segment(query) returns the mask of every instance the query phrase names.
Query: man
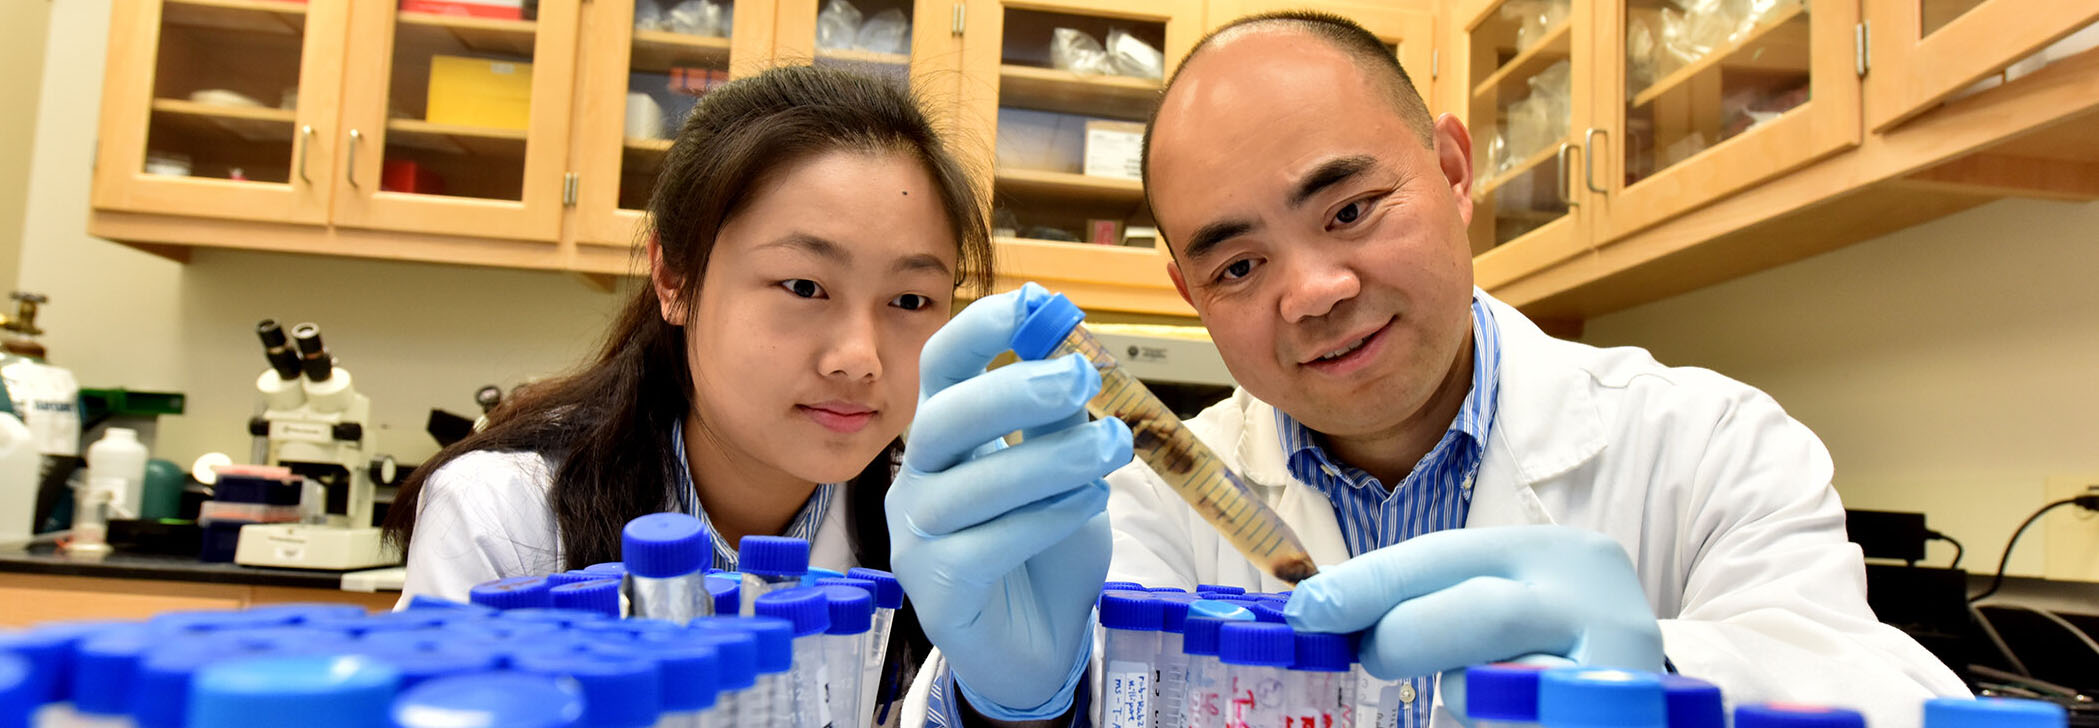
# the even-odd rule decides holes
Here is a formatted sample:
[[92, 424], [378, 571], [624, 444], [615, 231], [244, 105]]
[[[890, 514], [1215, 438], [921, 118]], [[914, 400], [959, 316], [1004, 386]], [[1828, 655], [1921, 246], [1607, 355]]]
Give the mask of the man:
[[[1361, 632], [1364, 669], [1394, 683], [1398, 726], [1454, 725], [1465, 665], [1521, 658], [1681, 673], [1718, 683], [1734, 703], [1782, 700], [1856, 707], [1876, 726], [1916, 725], [1926, 698], [1966, 693], [1955, 676], [1910, 639], [1875, 620], [1865, 603], [1861, 554], [1845, 540], [1829, 455], [1816, 437], [1763, 393], [1705, 370], [1664, 368], [1639, 349], [1604, 350], [1547, 337], [1520, 313], [1473, 288], [1466, 227], [1471, 217], [1471, 139], [1453, 116], [1432, 119], [1405, 74], [1373, 36], [1339, 17], [1287, 13], [1241, 20], [1205, 39], [1178, 70], [1147, 133], [1146, 190], [1173, 258], [1168, 273], [1204, 321], [1241, 390], [1188, 423], [1300, 534], [1323, 573], [1297, 585], [1285, 614], [1299, 630]], [[1051, 359], [974, 376], [1040, 292], [1026, 291], [980, 302], [927, 344], [921, 420], [889, 507], [898, 570], [954, 681], [926, 686], [953, 718], [1056, 721], [1077, 710], [1091, 603], [1105, 533], [1113, 542], [1108, 578], [1159, 586], [1222, 583], [1271, 590], [1289, 588], [1253, 567], [1141, 464], [1107, 477], [1111, 526], [1099, 522], [1097, 474], [1127, 458], [1127, 431], [1111, 420], [1076, 427], [1078, 406], [1099, 387], [1087, 369]], [[970, 449], [1017, 428], [1025, 443], [1004, 452]]]

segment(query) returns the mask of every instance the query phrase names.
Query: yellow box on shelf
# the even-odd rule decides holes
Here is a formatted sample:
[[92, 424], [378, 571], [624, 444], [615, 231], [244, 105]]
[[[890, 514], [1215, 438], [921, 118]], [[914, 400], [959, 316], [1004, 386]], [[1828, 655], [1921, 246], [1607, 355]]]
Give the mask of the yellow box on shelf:
[[432, 123], [523, 130], [529, 126], [531, 104], [532, 64], [526, 63], [442, 55], [431, 56], [431, 67], [428, 88], [426, 120]]

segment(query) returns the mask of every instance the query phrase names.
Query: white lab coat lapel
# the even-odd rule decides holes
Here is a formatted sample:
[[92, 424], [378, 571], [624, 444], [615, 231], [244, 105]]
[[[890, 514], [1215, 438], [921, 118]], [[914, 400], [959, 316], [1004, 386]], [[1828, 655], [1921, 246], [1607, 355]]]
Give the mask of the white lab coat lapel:
[[1495, 417], [1474, 486], [1466, 527], [1551, 524], [1556, 522], [1537, 494], [1537, 487], [1569, 487], [1548, 481], [1577, 467], [1601, 453], [1606, 445], [1601, 418], [1586, 382], [1574, 381], [1585, 374], [1573, 368], [1552, 365], [1559, 360], [1549, 349], [1564, 344], [1546, 335], [1519, 312], [1476, 290], [1493, 312], [1501, 339], [1500, 380]]

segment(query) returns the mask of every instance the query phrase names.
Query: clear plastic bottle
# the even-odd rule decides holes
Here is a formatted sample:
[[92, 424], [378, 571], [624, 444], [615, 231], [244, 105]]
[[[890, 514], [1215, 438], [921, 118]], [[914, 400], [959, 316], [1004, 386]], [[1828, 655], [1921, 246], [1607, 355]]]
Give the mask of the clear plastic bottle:
[[640, 657], [561, 650], [524, 652], [513, 657], [512, 669], [522, 672], [575, 679], [585, 699], [584, 725], [603, 728], [652, 728], [662, 713], [661, 679], [656, 661]]
[[1664, 675], [1660, 677], [1664, 688], [1668, 728], [1726, 728], [1726, 714], [1722, 692], [1716, 685], [1702, 680], [1678, 675]]
[[[1815, 705], [1770, 703], [1738, 706], [1734, 715], [1734, 728], [1867, 728], [1863, 714], [1848, 709]], [[1988, 722], [1989, 728], [2008, 728], [2004, 723]]]
[[706, 527], [695, 517], [679, 513], [656, 513], [632, 519], [622, 531], [622, 560], [629, 576], [633, 615], [685, 624], [697, 617], [712, 615], [713, 598], [705, 585], [705, 570], [712, 557], [711, 540]]
[[741, 616], [756, 615], [753, 606], [758, 598], [774, 591], [799, 587], [802, 578], [809, 570], [809, 543], [802, 539], [768, 536], [745, 536], [739, 543], [738, 566], [742, 581], [740, 586]]
[[1294, 636], [1289, 626], [1264, 622], [1236, 622], [1223, 625], [1219, 631], [1219, 658], [1225, 667], [1228, 700], [1226, 709], [1228, 726], [1280, 726], [1285, 714], [1285, 671], [1294, 658]]
[[1478, 728], [1535, 728], [1538, 724], [1539, 681], [1545, 668], [1539, 666], [1503, 663], [1469, 667], [1466, 672], [1466, 712]]
[[1163, 592], [1155, 589], [1149, 591], [1161, 606], [1161, 626], [1158, 651], [1154, 658], [1154, 689], [1151, 697], [1152, 725], [1158, 728], [1182, 728], [1185, 724], [1185, 712], [1187, 705], [1187, 674], [1189, 657], [1185, 650], [1185, 624], [1190, 605], [1197, 600], [1196, 596], [1179, 590]]
[[1320, 728], [1354, 728], [1355, 686], [1352, 670], [1355, 654], [1355, 641], [1351, 635], [1324, 633], [1298, 632], [1295, 636], [1293, 662], [1285, 676], [1285, 726], [1314, 726]]
[[869, 637], [870, 648], [864, 664], [860, 705], [869, 712], [870, 725], [879, 709], [878, 700], [900, 699], [902, 695], [884, 695], [881, 691], [889, 644], [896, 613], [902, 606], [904, 595], [900, 583], [891, 572], [866, 568], [853, 568], [848, 570], [848, 577], [867, 581], [875, 585], [874, 599], [876, 609]]
[[2062, 728], [2067, 725], [2068, 713], [2063, 706], [2043, 701], [2006, 698], [1939, 698], [1928, 701], [1924, 707], [1923, 728]]
[[724, 617], [696, 620], [694, 626], [711, 629], [735, 629], [749, 633], [754, 639], [754, 685], [739, 701], [736, 725], [766, 728], [790, 728], [793, 708], [792, 680], [794, 627], [792, 622], [781, 618], [752, 616]]
[[198, 672], [191, 689], [187, 723], [192, 726], [218, 728], [280, 728], [291, 718], [301, 728], [375, 728], [385, 725], [400, 676], [394, 669], [369, 658], [345, 656], [310, 656], [306, 657], [255, 657], [213, 664]]
[[826, 577], [817, 587], [828, 599], [830, 623], [823, 638], [825, 653], [825, 693], [834, 728], [865, 728], [873, 713], [860, 703], [868, 644], [874, 611], [873, 584], [862, 580]]
[[547, 676], [510, 672], [490, 672], [437, 679], [402, 692], [389, 709], [392, 728], [576, 728], [581, 725], [584, 703], [580, 689], [574, 681]]
[[1539, 677], [1538, 708], [1539, 724], [1545, 728], [1667, 728], [1665, 692], [1658, 677], [1647, 673], [1597, 668], [1560, 668], [1545, 671]]
[[1163, 618], [1163, 606], [1146, 591], [1111, 590], [1102, 593], [1099, 603], [1099, 620], [1103, 634], [1102, 719], [1100, 723], [1104, 728], [1147, 728], [1152, 716], [1151, 700], [1155, 667], [1153, 662], [1159, 651], [1159, 632]]
[[[768, 592], [754, 602], [755, 615], [787, 619], [793, 626], [793, 660], [789, 689], [791, 697], [790, 728], [827, 728], [832, 725], [828, 704], [823, 693], [824, 665], [823, 634], [829, 625], [828, 599], [819, 589], [795, 587]], [[747, 573], [746, 590], [751, 586]]]
[[1188, 728], [1224, 728], [1230, 707], [1224, 668], [1218, 656], [1219, 632], [1223, 625], [1236, 621], [1254, 622], [1251, 612], [1232, 604], [1211, 600], [1198, 600], [1190, 605], [1189, 613], [1184, 623], [1183, 648], [1189, 659], [1187, 677], [1187, 708], [1182, 712]]

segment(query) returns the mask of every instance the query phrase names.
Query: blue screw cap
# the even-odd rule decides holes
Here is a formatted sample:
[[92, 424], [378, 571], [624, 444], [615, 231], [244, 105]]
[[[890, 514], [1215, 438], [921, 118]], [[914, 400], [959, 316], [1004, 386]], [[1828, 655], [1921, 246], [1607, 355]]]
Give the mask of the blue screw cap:
[[1053, 294], [1031, 282], [1023, 287], [1021, 306], [1027, 314], [1015, 331], [1011, 339], [1011, 348], [1022, 360], [1039, 360], [1047, 357], [1068, 334], [1085, 318], [1085, 313], [1062, 294]]
[[297, 716], [300, 728], [373, 728], [383, 725], [400, 676], [396, 670], [370, 658], [354, 656], [307, 657], [260, 657], [226, 661], [203, 668], [194, 678], [188, 708], [188, 724], [218, 728], [266, 728], [282, 726], [287, 716]]
[[1664, 689], [1668, 728], [1726, 728], [1726, 713], [1721, 690], [1712, 683], [1679, 675], [1664, 675], [1660, 677]]
[[623, 528], [621, 558], [628, 572], [635, 576], [653, 578], [673, 578], [701, 571], [711, 563], [712, 549], [706, 527], [695, 517], [680, 513], [656, 513], [633, 519]]
[[[829, 625], [826, 629], [826, 635], [855, 635], [867, 633], [871, 628], [874, 609], [872, 584], [861, 582], [864, 586], [836, 583], [814, 587], [823, 594], [828, 604]], [[832, 582], [856, 582], [860, 580], [829, 578], [821, 581]]]
[[745, 631], [732, 629], [709, 629], [695, 628], [675, 638], [710, 646], [716, 649], [718, 657], [717, 683], [722, 691], [737, 691], [755, 685], [757, 644], [755, 635]]
[[1663, 688], [1658, 678], [1651, 674], [1599, 668], [1563, 668], [1546, 671], [1540, 678], [1538, 709], [1540, 722], [1570, 728], [1664, 728], [1666, 724], [1666, 705]]
[[393, 728], [577, 728], [585, 711], [581, 687], [573, 680], [549, 676], [512, 672], [491, 672], [435, 679], [404, 692], [392, 707], [391, 719]]
[[599, 644], [590, 646], [587, 650], [596, 654], [654, 661], [658, 668], [662, 711], [668, 713], [684, 713], [712, 708], [717, 700], [719, 688], [717, 681], [720, 653], [713, 646], [690, 640], [676, 639], [686, 633], [679, 633], [662, 639], [644, 640], [621, 644]]
[[1465, 685], [1468, 716], [1476, 720], [1490, 720], [1535, 723], [1538, 719], [1538, 707], [1540, 680], [1544, 671], [1544, 667], [1518, 664], [1491, 664], [1467, 668]]
[[791, 577], [798, 578], [809, 571], [809, 555], [810, 545], [808, 541], [795, 538], [753, 535], [743, 537], [739, 544], [738, 564], [740, 572], [765, 577]]
[[610, 728], [648, 728], [657, 722], [663, 706], [662, 681], [656, 661], [640, 657], [609, 655], [592, 652], [534, 652], [517, 655], [513, 661], [513, 668], [523, 672], [571, 678], [577, 682], [584, 697], [583, 724]]
[[485, 582], [472, 588], [469, 593], [472, 603], [500, 610], [551, 606], [548, 583], [545, 576], [522, 576], [501, 579]]
[[1219, 628], [1219, 659], [1226, 664], [1258, 666], [1288, 667], [1294, 660], [1294, 635], [1292, 630], [1284, 625], [1261, 622], [1231, 622]]
[[773, 674], [789, 671], [792, 663], [792, 641], [794, 634], [792, 623], [781, 618], [758, 616], [702, 617], [693, 621], [692, 628], [703, 631], [722, 630], [738, 631], [751, 635], [754, 641], [754, 668], [758, 673]]
[[847, 570], [848, 577], [872, 582], [876, 587], [875, 602], [877, 609], [900, 609], [905, 595], [899, 581], [891, 572], [874, 569], [857, 567]]
[[1974, 699], [1938, 698], [1925, 703], [1924, 728], [2059, 728], [2067, 723], [2068, 715], [2064, 707], [2054, 703], [2032, 700], [1987, 697]]
[[705, 578], [706, 587], [713, 600], [713, 611], [715, 615], [730, 616], [736, 615], [740, 610], [740, 589], [741, 583], [740, 578], [711, 574]]
[[1352, 635], [1329, 633], [1297, 632], [1294, 636], [1294, 655], [1291, 670], [1326, 672], [1348, 672], [1355, 661], [1356, 641]]
[[1148, 592], [1116, 590], [1103, 592], [1099, 606], [1100, 622], [1103, 627], [1113, 629], [1156, 632], [1160, 630], [1163, 623], [1163, 605]]
[[794, 637], [800, 637], [822, 633], [829, 628], [829, 600], [823, 592], [815, 588], [797, 587], [772, 592], [761, 596], [754, 603], [754, 611], [757, 616], [769, 616], [788, 620], [793, 626]]
[[[1821, 706], [1777, 703], [1739, 706], [1735, 711], [1735, 728], [1865, 728], [1866, 724], [1862, 714], [1848, 709]], [[1988, 723], [1993, 728], [1999, 728], [2000, 723]]]
[[1161, 611], [1161, 631], [1169, 633], [1182, 634], [1185, 630], [1185, 620], [1191, 613], [1190, 609], [1193, 603], [1199, 600], [1195, 595], [1184, 593], [1167, 593], [1153, 592], [1153, 599], [1159, 603]]
[[556, 610], [563, 613], [584, 614], [592, 615], [593, 619], [616, 618], [620, 617], [620, 580], [599, 578], [594, 580], [575, 582], [553, 587], [550, 591], [550, 598]]

